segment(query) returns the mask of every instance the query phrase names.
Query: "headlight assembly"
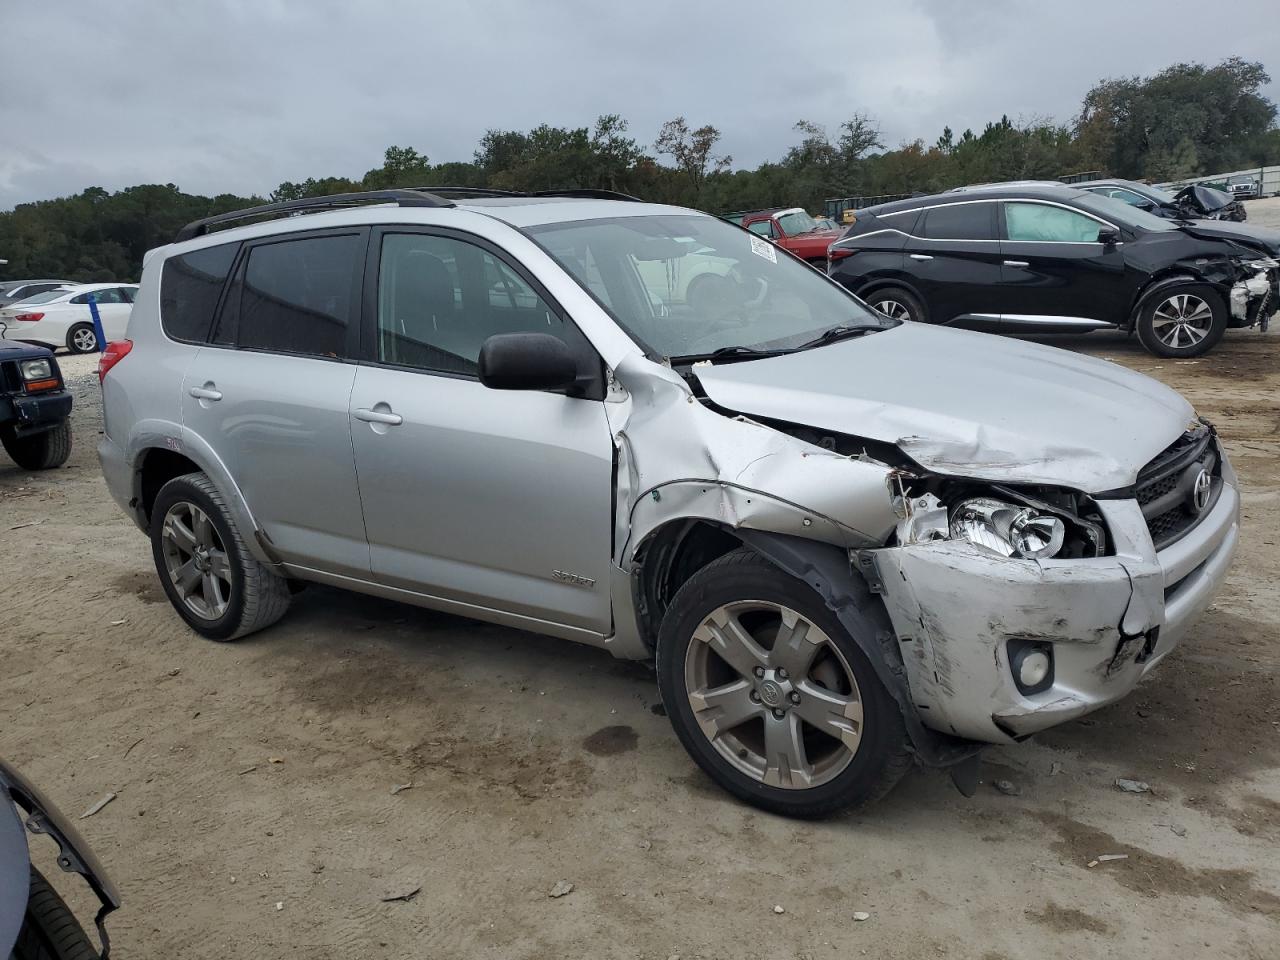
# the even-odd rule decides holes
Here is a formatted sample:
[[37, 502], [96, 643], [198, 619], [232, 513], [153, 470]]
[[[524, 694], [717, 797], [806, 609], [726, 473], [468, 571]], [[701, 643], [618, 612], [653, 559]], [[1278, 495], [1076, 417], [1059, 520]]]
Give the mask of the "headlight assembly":
[[1066, 536], [1066, 526], [1060, 518], [1031, 508], [984, 497], [962, 501], [951, 512], [950, 533], [953, 538], [963, 539], [998, 556], [1031, 559], [1045, 559], [1054, 557], [1062, 550]]
[[45, 359], [23, 360], [19, 365], [23, 379], [28, 381], [49, 379], [52, 375], [52, 368], [49, 360]]

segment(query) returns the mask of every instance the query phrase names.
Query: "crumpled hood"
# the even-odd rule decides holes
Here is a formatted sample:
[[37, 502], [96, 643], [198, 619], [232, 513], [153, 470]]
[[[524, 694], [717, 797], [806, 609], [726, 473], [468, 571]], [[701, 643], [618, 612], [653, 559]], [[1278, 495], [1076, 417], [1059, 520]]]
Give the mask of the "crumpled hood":
[[1058, 485], [1093, 493], [1133, 484], [1139, 469], [1182, 434], [1194, 419], [1194, 410], [1182, 396], [1157, 381], [1116, 364], [1051, 347], [993, 335], [910, 323], [886, 331], [778, 357], [694, 369], [711, 401], [746, 416], [779, 420], [895, 444], [918, 463], [939, 473], [998, 481]]
[[1182, 231], [1198, 238], [1230, 240], [1257, 248], [1273, 256], [1280, 254], [1280, 232], [1248, 224], [1214, 220], [1194, 220], [1181, 225]]

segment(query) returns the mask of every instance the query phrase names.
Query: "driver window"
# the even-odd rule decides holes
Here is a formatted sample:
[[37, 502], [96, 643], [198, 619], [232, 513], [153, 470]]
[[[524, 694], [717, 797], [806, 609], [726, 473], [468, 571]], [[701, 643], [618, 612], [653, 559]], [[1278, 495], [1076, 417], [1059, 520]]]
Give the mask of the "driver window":
[[762, 220], [756, 221], [748, 225], [747, 229], [756, 234], [764, 237], [772, 239], [776, 237], [776, 232], [771, 220]]
[[1006, 202], [1004, 208], [1007, 240], [1016, 241], [1059, 242], [1096, 242], [1102, 225], [1098, 221], [1066, 208], [1039, 203], [1019, 202]]
[[581, 349], [581, 335], [555, 312], [511, 266], [475, 244], [449, 237], [418, 234], [388, 234], [383, 236], [378, 291], [378, 360], [387, 363], [456, 374], [477, 375], [480, 347], [490, 335], [519, 332], [544, 332], [559, 337], [576, 350]]

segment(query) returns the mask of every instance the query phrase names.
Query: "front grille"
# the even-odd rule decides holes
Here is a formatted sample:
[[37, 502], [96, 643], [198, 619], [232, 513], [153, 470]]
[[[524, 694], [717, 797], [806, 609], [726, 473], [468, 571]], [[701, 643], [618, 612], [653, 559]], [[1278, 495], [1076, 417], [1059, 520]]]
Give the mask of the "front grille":
[[[1206, 426], [1200, 426], [1187, 432], [1146, 466], [1138, 475], [1135, 491], [1155, 547], [1159, 550], [1173, 543], [1194, 528], [1210, 512], [1222, 489], [1220, 458], [1213, 432]], [[1195, 482], [1203, 470], [1209, 477], [1208, 495], [1197, 509], [1195, 497]]]

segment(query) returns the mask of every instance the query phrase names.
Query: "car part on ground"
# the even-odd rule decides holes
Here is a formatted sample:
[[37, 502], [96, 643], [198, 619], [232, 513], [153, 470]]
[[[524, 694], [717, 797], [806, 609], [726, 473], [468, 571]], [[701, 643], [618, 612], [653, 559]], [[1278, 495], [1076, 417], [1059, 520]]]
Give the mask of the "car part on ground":
[[[290, 580], [320, 582], [601, 646], [624, 658], [657, 658], [663, 696], [680, 739], [715, 780], [752, 803], [795, 815], [817, 815], [880, 795], [913, 759], [930, 766], [965, 765], [956, 782], [972, 784], [972, 757], [983, 743], [1005, 743], [1122, 698], [1177, 642], [1223, 580], [1238, 534], [1235, 480], [1212, 434], [1177, 393], [1124, 369], [1043, 346], [885, 318], [762, 238], [684, 209], [597, 198], [550, 199], [439, 188], [314, 200], [232, 214], [183, 230], [185, 240], [149, 255], [128, 341], [110, 344], [100, 366], [105, 415], [99, 453], [110, 493], [151, 537], [157, 571], [176, 610], [195, 631], [224, 640], [261, 628], [283, 614]], [[291, 215], [210, 234], [236, 218]], [[1202, 322], [1188, 299], [1182, 325]]]
[[1212, 349], [1227, 328], [1260, 325], [1264, 330], [1280, 302], [1280, 235], [1231, 223], [1163, 220], [1119, 199], [1058, 185], [1032, 182], [990, 185], [904, 201], [862, 211], [854, 225], [828, 252], [828, 274], [872, 305], [882, 304], [912, 319], [1006, 333], [1046, 333], [1114, 329], [1138, 333], [1145, 347], [1162, 356], [1193, 357]]
[[[86, 960], [109, 957], [110, 945], [105, 926], [106, 917], [121, 906], [118, 892], [84, 840], [48, 798], [10, 765], [0, 759], [0, 956], [23, 960]], [[84, 933], [83, 927], [44, 876], [31, 864], [24, 829], [32, 835], [49, 837], [58, 847], [57, 865], [66, 873], [75, 873], [84, 879], [101, 904], [93, 920], [103, 949], [99, 952]]]
[[61, 466], [69, 457], [72, 440], [69, 418], [73, 400], [65, 388], [57, 361], [47, 348], [19, 343], [0, 338], [0, 445], [18, 466], [26, 470], [43, 470]]

